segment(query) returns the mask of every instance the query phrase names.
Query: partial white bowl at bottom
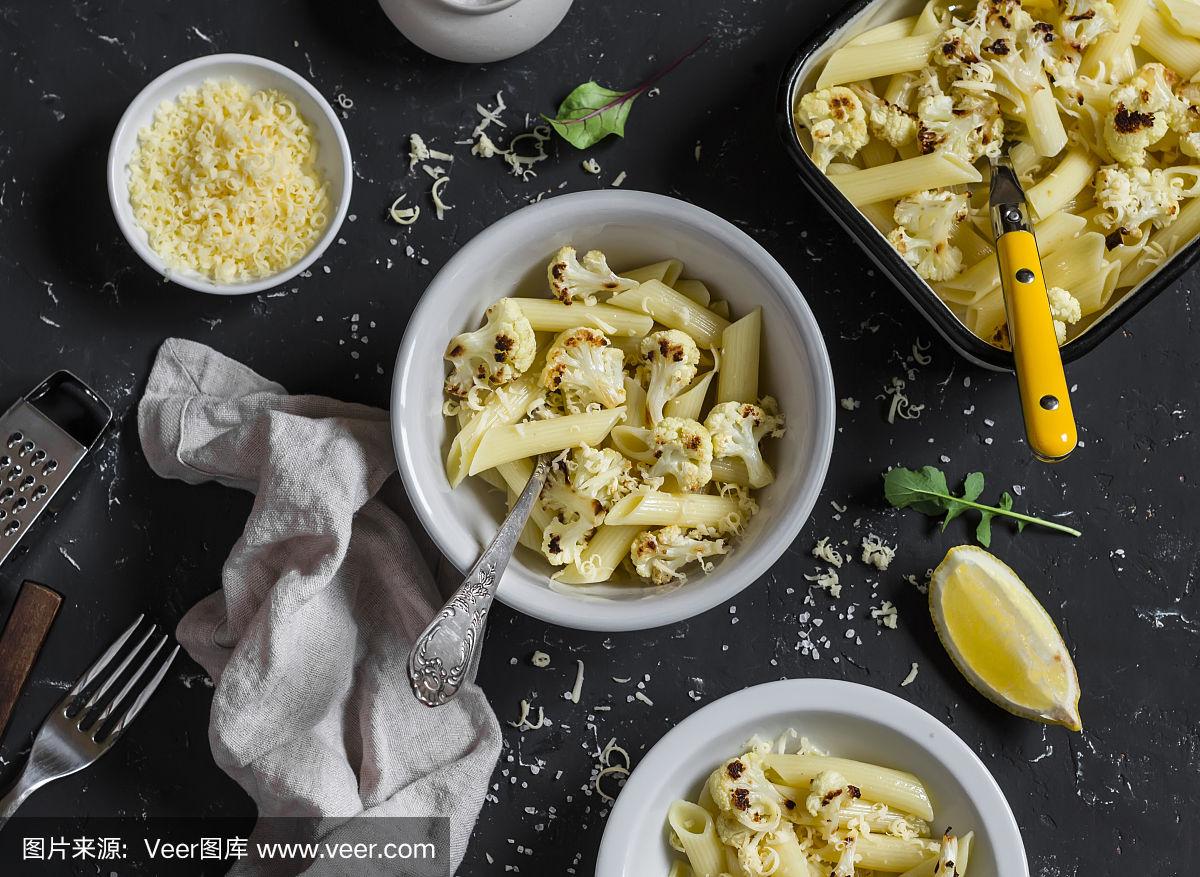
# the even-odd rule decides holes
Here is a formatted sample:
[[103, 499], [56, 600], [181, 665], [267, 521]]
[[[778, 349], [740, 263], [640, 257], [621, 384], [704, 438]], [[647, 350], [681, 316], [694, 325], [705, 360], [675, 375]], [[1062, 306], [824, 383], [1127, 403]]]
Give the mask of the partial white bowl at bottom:
[[744, 752], [747, 740], [756, 734], [771, 740], [791, 728], [831, 754], [914, 773], [924, 782], [932, 801], [937, 832], [951, 826], [958, 835], [975, 832], [967, 873], [972, 877], [1028, 877], [1029, 870], [1019, 829], [1004, 795], [981, 761], [961, 739], [934, 717], [903, 699], [867, 686], [837, 680], [799, 679], [760, 684], [727, 696], [705, 706], [670, 731], [639, 761], [609, 815], [599, 852], [595, 877], [648, 877], [667, 874], [677, 855], [667, 844], [666, 814], [671, 803], [680, 798], [695, 801], [708, 775], [725, 759]]
[[494, 224], [465, 245], [432, 280], [409, 323], [398, 355], [392, 393], [392, 425], [399, 470], [420, 520], [442, 551], [461, 572], [469, 569], [495, 534], [505, 514], [504, 496], [476, 478], [451, 490], [443, 465], [452, 434], [441, 412], [446, 364], [442, 356], [451, 337], [480, 325], [486, 309], [502, 296], [547, 296], [546, 266], [561, 245], [604, 251], [615, 270], [626, 269], [672, 257], [684, 262], [684, 276], [704, 280], [716, 298], [727, 300], [736, 319], [759, 305], [764, 309], [760, 392], [775, 394], [789, 421], [785, 438], [767, 440], [768, 456], [777, 480], [756, 494], [761, 510], [710, 574], [693, 569], [686, 584], [677, 588], [611, 587], [607, 598], [589, 597], [583, 589], [550, 589], [551, 566], [538, 554], [520, 547], [503, 577], [497, 597], [511, 607], [547, 621], [582, 629], [613, 631], [649, 628], [685, 619], [726, 601], [763, 575], [793, 542], [812, 510], [827, 471], [834, 435], [834, 390], [829, 360], [816, 320], [789, 275], [758, 243], [726, 221], [695, 205], [661, 195], [625, 190], [609, 190], [560, 196], [528, 206]]

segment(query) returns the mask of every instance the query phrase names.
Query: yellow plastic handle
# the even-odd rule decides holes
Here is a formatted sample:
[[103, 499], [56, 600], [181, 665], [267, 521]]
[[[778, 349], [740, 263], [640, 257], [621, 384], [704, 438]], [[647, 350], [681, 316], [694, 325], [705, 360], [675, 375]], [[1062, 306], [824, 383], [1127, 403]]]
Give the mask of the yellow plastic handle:
[[1048, 304], [1046, 288], [1034, 235], [1026, 231], [1012, 231], [1001, 235], [996, 244], [1008, 325], [1028, 443], [1035, 456], [1046, 462], [1055, 462], [1066, 458], [1077, 445], [1077, 431], [1058, 345]]

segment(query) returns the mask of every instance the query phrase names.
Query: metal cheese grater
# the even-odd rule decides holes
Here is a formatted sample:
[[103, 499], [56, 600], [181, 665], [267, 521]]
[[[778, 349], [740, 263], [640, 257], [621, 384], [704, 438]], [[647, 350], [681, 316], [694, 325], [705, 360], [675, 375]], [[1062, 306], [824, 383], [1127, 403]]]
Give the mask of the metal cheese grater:
[[6, 560], [72, 473], [95, 446], [112, 419], [111, 409], [94, 391], [73, 374], [61, 370], [52, 374], [0, 416], [0, 565]]

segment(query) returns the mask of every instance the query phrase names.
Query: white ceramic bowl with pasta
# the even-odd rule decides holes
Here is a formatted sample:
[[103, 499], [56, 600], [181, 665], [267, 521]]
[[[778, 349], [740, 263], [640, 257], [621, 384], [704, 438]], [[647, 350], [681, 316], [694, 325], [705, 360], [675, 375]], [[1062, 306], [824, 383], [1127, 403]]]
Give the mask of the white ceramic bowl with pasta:
[[697, 711], [666, 734], [635, 766], [608, 818], [597, 861], [596, 877], [665, 877], [680, 856], [667, 845], [667, 811], [675, 800], [696, 801], [710, 773], [726, 760], [743, 752], [752, 735], [772, 739], [792, 729], [832, 755], [908, 772], [920, 778], [929, 794], [938, 833], [950, 825], [958, 834], [975, 833], [966, 877], [1028, 877], [1029, 871], [1019, 829], [1001, 789], [972, 750], [941, 722], [907, 701], [877, 689], [838, 680], [800, 679], [761, 684], [729, 695]]
[[616, 271], [669, 258], [683, 260], [688, 276], [701, 278], [739, 314], [763, 308], [761, 392], [774, 395], [787, 416], [787, 435], [767, 442], [766, 458], [775, 471], [775, 481], [756, 493], [760, 510], [709, 574], [692, 569], [685, 585], [673, 588], [629, 584], [600, 599], [565, 586], [549, 587], [554, 568], [539, 555], [520, 546], [499, 585], [498, 598], [514, 608], [547, 621], [581, 629], [613, 631], [651, 628], [685, 619], [726, 601], [765, 573], [793, 542], [810, 514], [826, 474], [835, 428], [835, 400], [830, 364], [816, 320], [789, 275], [760, 245], [729, 223], [696, 206], [664, 196], [633, 191], [605, 191], [560, 196], [526, 207], [484, 231], [459, 251], [435, 277], [410, 320], [397, 358], [392, 395], [393, 435], [400, 472], [420, 520], [446, 557], [460, 570], [467, 571], [496, 532], [505, 514], [504, 496], [474, 477], [451, 489], [444, 463], [454, 430], [441, 412], [447, 365], [442, 355], [451, 337], [480, 325], [485, 310], [502, 296], [546, 296], [546, 266], [560, 246], [602, 250]]
[[[196, 58], [173, 67], [154, 79], [134, 98], [119, 121], [110, 146], [107, 173], [108, 197], [120, 230], [134, 251], [157, 273], [182, 286], [195, 291], [221, 295], [253, 294], [275, 287], [308, 269], [334, 240], [347, 212], [352, 188], [352, 157], [347, 137], [333, 108], [310, 82], [292, 70], [269, 59], [243, 54], [217, 54]], [[199, 87], [207, 80], [225, 80], [233, 78], [253, 90], [276, 89], [292, 100], [303, 119], [313, 128], [318, 150], [316, 166], [327, 186], [328, 222], [306, 253], [298, 261], [267, 277], [243, 282], [219, 283], [195, 271], [169, 267], [150, 244], [146, 231], [136, 221], [129, 191], [129, 163], [137, 145], [139, 131], [153, 121], [155, 111], [162, 102], [175, 100], [187, 88]]]

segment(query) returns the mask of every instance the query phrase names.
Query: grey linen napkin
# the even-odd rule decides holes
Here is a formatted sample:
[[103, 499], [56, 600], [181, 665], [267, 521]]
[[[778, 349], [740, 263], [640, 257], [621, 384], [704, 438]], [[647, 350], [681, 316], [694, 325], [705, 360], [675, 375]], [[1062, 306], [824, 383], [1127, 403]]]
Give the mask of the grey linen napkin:
[[[177, 639], [216, 682], [209, 731], [214, 759], [256, 801], [260, 816], [317, 816], [313, 831], [320, 839], [344, 839], [349, 816], [449, 816], [449, 856], [438, 850], [438, 868], [457, 869], [480, 809], [501, 744], [497, 720], [477, 685], [466, 685], [452, 703], [433, 711], [418, 704], [409, 689], [405, 667], [409, 648], [442, 601], [403, 522], [376, 494], [395, 469], [387, 411], [321, 397], [288, 395], [283, 388], [202, 344], [170, 338], [160, 348], [139, 408], [139, 433], [146, 458], [157, 475], [196, 484], [210, 480], [255, 493], [252, 512], [222, 571], [222, 587], [202, 600], [178, 623]], [[242, 863], [244, 873], [275, 873], [273, 869]], [[305, 873], [339, 873], [316, 864]], [[392, 862], [386, 873], [408, 873]], [[269, 829], [260, 820], [256, 836]]]

